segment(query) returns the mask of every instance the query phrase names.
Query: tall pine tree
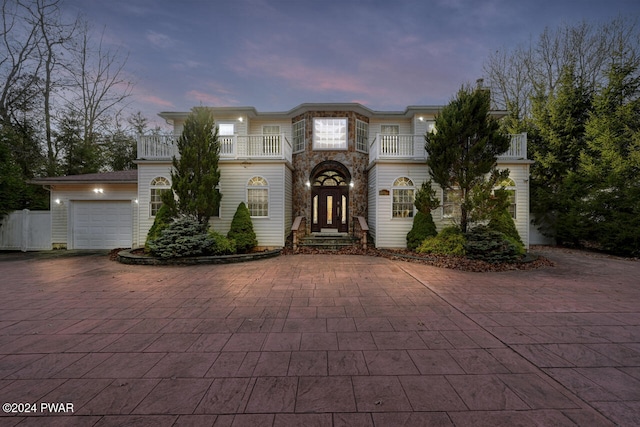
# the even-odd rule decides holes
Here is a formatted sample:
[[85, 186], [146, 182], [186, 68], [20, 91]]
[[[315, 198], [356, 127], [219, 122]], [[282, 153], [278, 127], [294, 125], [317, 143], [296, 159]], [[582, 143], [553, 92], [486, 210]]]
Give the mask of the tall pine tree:
[[467, 231], [469, 220], [474, 209], [474, 190], [477, 197], [482, 188], [487, 188], [485, 184], [488, 179], [497, 184], [508, 176], [508, 171], [499, 172], [496, 170], [497, 156], [507, 151], [510, 145], [510, 138], [501, 132], [499, 124], [490, 114], [490, 94], [488, 90], [463, 87], [458, 93], [456, 98], [447, 105], [436, 118], [435, 123], [436, 132], [427, 134], [425, 148], [428, 154], [427, 163], [430, 169], [431, 178], [444, 189], [450, 191], [459, 191], [461, 201], [460, 210], [460, 227], [463, 232]]
[[218, 213], [220, 201], [222, 196], [217, 187], [220, 179], [220, 172], [218, 168], [219, 154], [218, 130], [210, 110], [204, 107], [196, 107], [186, 119], [182, 134], [178, 140], [177, 145], [180, 154], [180, 158], [173, 157], [173, 169], [171, 173], [172, 189], [178, 198], [177, 205], [178, 212], [196, 217], [200, 223], [207, 223], [210, 217]]

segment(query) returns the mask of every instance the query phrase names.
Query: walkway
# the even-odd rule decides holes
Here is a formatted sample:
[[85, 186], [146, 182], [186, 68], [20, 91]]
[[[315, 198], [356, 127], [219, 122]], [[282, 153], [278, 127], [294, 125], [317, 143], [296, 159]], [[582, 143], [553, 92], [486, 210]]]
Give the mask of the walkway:
[[0, 253], [0, 403], [30, 403], [29, 407], [15, 405], [16, 413], [0, 413], [0, 426], [41, 426], [45, 415], [49, 426], [174, 426], [464, 426], [533, 425], [579, 426], [640, 426], [640, 262], [551, 249], [544, 253], [558, 265], [533, 271], [497, 273], [466, 273], [382, 258], [355, 256], [299, 255], [235, 265], [178, 267], [127, 266], [110, 261], [103, 255], [60, 257]]

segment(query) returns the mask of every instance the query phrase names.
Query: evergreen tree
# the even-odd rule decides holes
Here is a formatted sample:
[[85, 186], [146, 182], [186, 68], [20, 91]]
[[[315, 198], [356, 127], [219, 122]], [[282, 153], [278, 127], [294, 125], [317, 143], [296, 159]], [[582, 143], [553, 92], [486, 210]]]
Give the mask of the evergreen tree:
[[541, 225], [546, 232], [567, 243], [572, 239], [566, 232], [568, 225], [576, 220], [570, 213], [572, 201], [579, 197], [582, 190], [570, 178], [579, 168], [581, 154], [586, 147], [585, 132], [585, 125], [591, 109], [591, 92], [575, 75], [573, 66], [567, 66], [563, 71], [555, 92], [537, 95], [533, 102], [533, 117], [536, 127], [536, 131], [529, 140], [529, 150], [534, 163], [531, 168], [531, 210], [534, 214], [536, 222]]
[[234, 215], [227, 237], [229, 239], [235, 241], [236, 249], [238, 253], [247, 253], [258, 244], [251, 219], [250, 213], [244, 202], [241, 202], [238, 207]]
[[488, 179], [488, 174], [496, 183], [506, 178], [508, 171], [500, 173], [492, 173], [496, 169], [497, 156], [507, 151], [510, 144], [509, 137], [502, 133], [498, 122], [490, 114], [490, 94], [488, 90], [463, 87], [458, 93], [456, 98], [447, 105], [436, 118], [435, 123], [436, 131], [427, 134], [425, 148], [428, 154], [427, 165], [429, 166], [431, 178], [444, 189], [459, 191], [461, 196], [460, 217], [460, 228], [466, 232], [470, 216], [474, 208], [473, 197], [473, 190]]
[[183, 132], [177, 142], [180, 158], [173, 157], [173, 169], [171, 173], [172, 189], [178, 198], [178, 209], [179, 213], [195, 216], [202, 223], [207, 223], [210, 217], [217, 214], [222, 196], [217, 188], [220, 178], [220, 172], [218, 168], [219, 154], [218, 130], [210, 110], [204, 107], [195, 107], [185, 122]]
[[578, 228], [575, 233], [600, 249], [623, 255], [640, 255], [640, 77], [638, 73], [640, 61], [633, 59], [623, 59], [619, 62], [614, 62], [611, 67], [607, 84], [594, 99], [592, 112], [586, 124], [586, 147], [581, 156], [581, 166], [578, 176], [573, 180], [579, 183], [581, 189], [587, 189], [576, 201], [574, 209], [579, 217]]

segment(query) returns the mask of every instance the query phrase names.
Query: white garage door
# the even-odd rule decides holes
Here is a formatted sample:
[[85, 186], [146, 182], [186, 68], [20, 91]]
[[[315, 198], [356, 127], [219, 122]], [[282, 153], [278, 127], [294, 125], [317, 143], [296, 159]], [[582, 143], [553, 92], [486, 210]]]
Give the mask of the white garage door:
[[132, 209], [130, 201], [74, 201], [72, 222], [73, 234], [73, 249], [101, 249], [130, 248], [132, 244]]

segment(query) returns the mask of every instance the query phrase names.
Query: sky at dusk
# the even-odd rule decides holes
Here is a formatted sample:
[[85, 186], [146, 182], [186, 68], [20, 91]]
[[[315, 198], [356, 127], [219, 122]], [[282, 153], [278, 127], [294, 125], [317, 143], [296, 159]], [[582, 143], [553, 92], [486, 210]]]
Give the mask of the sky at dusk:
[[358, 102], [374, 110], [403, 110], [409, 105], [440, 105], [448, 103], [462, 85], [483, 77], [483, 65], [492, 52], [511, 49], [536, 38], [546, 29], [585, 21], [597, 24], [608, 22], [619, 16], [640, 17], [640, 0], [630, 0], [263, 0], [65, 0], [64, 9], [71, 16], [81, 12], [97, 31], [104, 31], [105, 42], [128, 56], [125, 72], [134, 85], [129, 108], [157, 121], [156, 114], [161, 111], [187, 111], [196, 106], [253, 106], [259, 111], [287, 111], [304, 102]]

